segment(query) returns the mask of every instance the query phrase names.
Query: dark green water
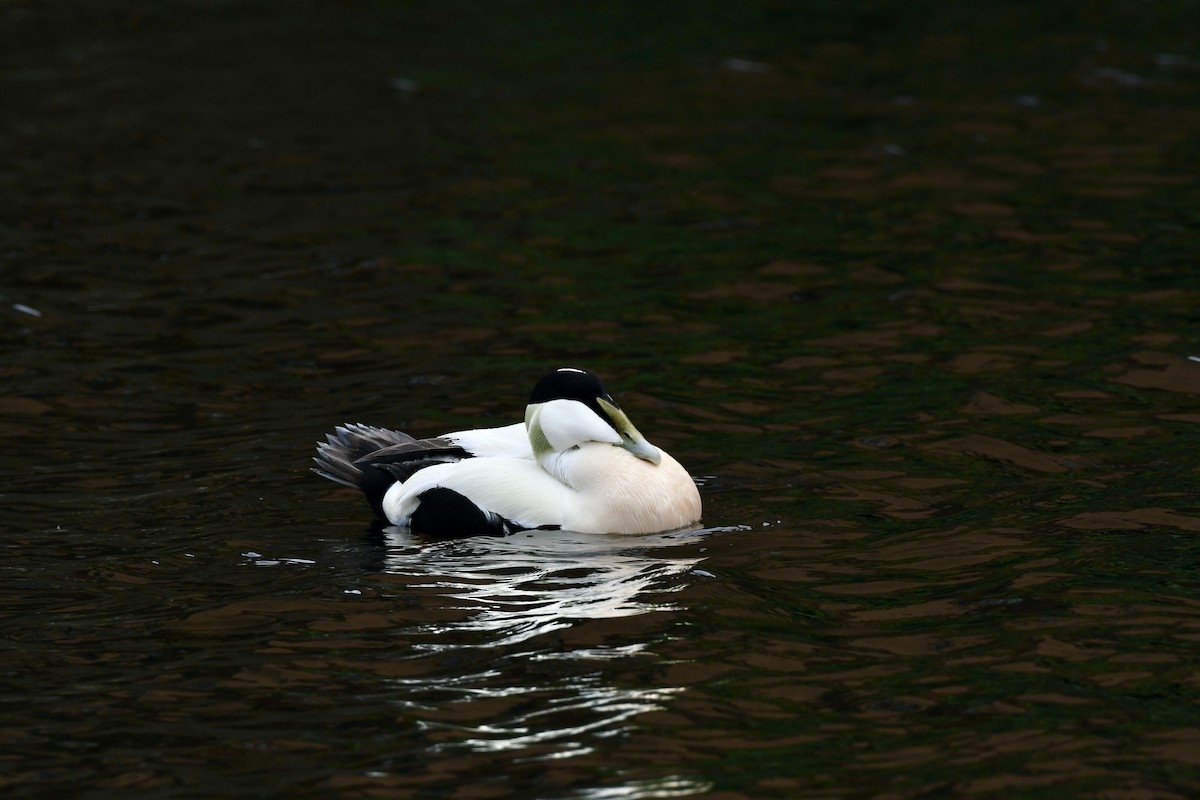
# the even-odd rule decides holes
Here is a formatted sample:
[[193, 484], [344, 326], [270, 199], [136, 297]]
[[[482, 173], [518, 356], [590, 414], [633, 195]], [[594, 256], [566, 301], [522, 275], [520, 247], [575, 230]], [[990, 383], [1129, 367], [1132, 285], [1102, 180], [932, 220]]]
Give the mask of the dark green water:
[[[0, 789], [5, 797], [709, 798], [1188, 798], [1200, 794], [1200, 419], [1199, 244], [1200, 8], [1194, 3], [682, 3], [118, 2], [0, 5], [0, 374], [0, 547]], [[312, 443], [334, 424], [355, 420], [429, 433], [519, 420], [532, 381], [560, 363], [599, 371], [642, 432], [677, 456], [702, 481], [706, 528], [670, 537], [543, 536], [439, 543], [371, 533], [361, 501], [307, 472]]]

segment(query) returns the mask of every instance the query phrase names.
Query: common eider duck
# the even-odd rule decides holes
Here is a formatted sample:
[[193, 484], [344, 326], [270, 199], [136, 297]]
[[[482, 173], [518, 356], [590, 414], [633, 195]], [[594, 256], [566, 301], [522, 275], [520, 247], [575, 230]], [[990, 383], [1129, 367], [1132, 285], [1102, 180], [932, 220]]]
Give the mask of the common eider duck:
[[523, 422], [497, 428], [466, 430], [420, 440], [402, 432], [358, 424], [339, 425], [317, 448], [315, 473], [340, 484], [363, 491], [378, 520], [435, 537], [509, 534], [526, 530], [568, 530], [585, 533], [654, 533], [680, 528], [700, 520], [701, 502], [695, 482], [673, 457], [646, 441], [596, 376], [586, 370], [566, 366], [546, 375], [533, 388]]

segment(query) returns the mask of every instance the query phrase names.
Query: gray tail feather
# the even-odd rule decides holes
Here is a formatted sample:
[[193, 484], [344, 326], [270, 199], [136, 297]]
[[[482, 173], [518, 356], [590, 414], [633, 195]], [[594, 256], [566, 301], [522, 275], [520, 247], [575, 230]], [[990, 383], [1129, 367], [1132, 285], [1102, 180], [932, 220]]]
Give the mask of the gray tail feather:
[[352, 423], [336, 427], [333, 433], [327, 434], [326, 441], [317, 443], [317, 455], [313, 459], [318, 466], [312, 469], [316, 474], [345, 486], [363, 491], [375, 514], [383, 520], [384, 517], [381, 506], [383, 496], [395, 479], [384, 471], [368, 466], [364, 469], [353, 463], [369, 454], [384, 448], [413, 442], [414, 438], [401, 432]]

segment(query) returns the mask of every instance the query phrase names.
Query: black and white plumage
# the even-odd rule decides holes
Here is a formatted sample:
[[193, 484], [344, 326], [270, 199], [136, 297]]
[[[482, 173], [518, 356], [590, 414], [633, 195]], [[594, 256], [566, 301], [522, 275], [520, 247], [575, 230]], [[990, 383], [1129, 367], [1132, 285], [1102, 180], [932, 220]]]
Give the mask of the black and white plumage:
[[497, 428], [461, 431], [421, 440], [400, 432], [358, 424], [340, 426], [317, 445], [316, 474], [362, 491], [379, 520], [434, 536], [505, 535], [521, 530], [566, 529], [580, 532], [649, 533], [679, 528], [699, 520], [702, 505], [694, 481], [673, 457], [650, 444], [636, 429], [593, 373], [575, 368], [562, 368], [543, 377], [535, 386], [526, 409], [525, 422]]

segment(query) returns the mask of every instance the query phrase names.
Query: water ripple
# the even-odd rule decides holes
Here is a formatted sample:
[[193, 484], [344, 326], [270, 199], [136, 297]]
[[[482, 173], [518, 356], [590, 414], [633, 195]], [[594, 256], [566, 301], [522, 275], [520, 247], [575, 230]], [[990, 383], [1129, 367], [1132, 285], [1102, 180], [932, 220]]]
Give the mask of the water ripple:
[[[430, 589], [465, 604], [452, 607], [469, 612], [468, 619], [429, 624], [425, 631], [436, 636], [456, 631], [475, 631], [489, 634], [473, 645], [479, 647], [505, 647], [572, 626], [575, 621], [625, 617], [674, 608], [660, 597], [681, 587], [680, 578], [703, 559], [699, 556], [667, 558], [662, 550], [690, 542], [705, 531], [632, 537], [563, 532], [554, 536], [534, 536], [431, 543], [424, 545], [408, 531], [392, 528], [384, 531], [388, 548], [384, 571], [404, 577], [411, 589]], [[432, 651], [447, 647], [438, 640], [420, 645]], [[456, 640], [454, 648], [465, 646]]]

